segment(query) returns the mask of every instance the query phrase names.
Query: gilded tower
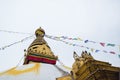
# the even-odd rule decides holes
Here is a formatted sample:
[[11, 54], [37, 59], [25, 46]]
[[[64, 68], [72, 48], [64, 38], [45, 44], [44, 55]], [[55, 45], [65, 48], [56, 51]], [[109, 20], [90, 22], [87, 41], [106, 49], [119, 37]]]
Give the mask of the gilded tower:
[[120, 69], [119, 67], [115, 67], [110, 64], [111, 63], [96, 60], [93, 58], [91, 54], [86, 51], [83, 51], [81, 55], [82, 56], [78, 56], [76, 52], [75, 51], [73, 56], [75, 60], [75, 62], [73, 64], [71, 74], [72, 72], [73, 80], [120, 80]]
[[25, 57], [24, 65], [25, 64], [27, 64], [31, 62], [41, 62], [51, 64], [56, 64], [57, 56], [55, 56], [53, 52], [51, 50], [49, 46], [45, 40], [44, 41], [45, 32], [41, 27], [39, 28], [35, 31], [36, 38], [31, 44], [28, 48], [25, 54], [26, 54]]

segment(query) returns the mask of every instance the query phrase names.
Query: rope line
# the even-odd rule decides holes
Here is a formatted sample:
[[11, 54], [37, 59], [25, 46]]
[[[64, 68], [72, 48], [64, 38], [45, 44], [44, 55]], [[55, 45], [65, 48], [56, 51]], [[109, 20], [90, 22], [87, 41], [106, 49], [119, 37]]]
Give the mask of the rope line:
[[33, 35], [31, 35], [31, 36], [23, 38], [22, 40], [18, 41], [15, 42], [4, 46], [0, 48], [0, 50], [3, 50], [14, 45], [25, 41], [33, 37]]
[[94, 50], [95, 53], [100, 52], [108, 53], [115, 54], [119, 54], [114, 52], [115, 51], [111, 51], [101, 50], [97, 49], [85, 46], [74, 43], [68, 42], [64, 40], [57, 37], [53, 37], [46, 35], [44, 36], [46, 37], [53, 40], [58, 41], [60, 41], [64, 43], [69, 45], [78, 47], [85, 48], [92, 51], [91, 52], [93, 52]]
[[11, 33], [22, 34], [27, 34], [31, 35], [31, 33], [30, 33], [18, 32], [5, 30], [0, 30], [0, 32], [4, 32]]
[[19, 66], [24, 57], [23, 55], [16, 66], [17, 68]]
[[[113, 51], [99, 50], [99, 49], [94, 49], [94, 48], [86, 47], [86, 46], [80, 45], [75, 43], [68, 42], [64, 40], [77, 40], [77, 41], [84, 41], [84, 43], [92, 42], [92, 43], [98, 43], [98, 42], [95, 42], [95, 41], [90, 41], [90, 40], [82, 40], [82, 39], [78, 37], [78, 38], [75, 37], [75, 38], [67, 37], [67, 36], [60, 36], [58, 37], [58, 36], [50, 36], [50, 35], [45, 35], [45, 37], [49, 38], [49, 39], [56, 40], [56, 41], [60, 41], [66, 44], [68, 44], [68, 45], [77, 46], [77, 47], [85, 48], [92, 51], [91, 52], [94, 52], [97, 53], [97, 52], [111, 53], [111, 54], [116, 54], [116, 52]], [[120, 45], [112, 44], [110, 43], [99, 42], [99, 44], [103, 47], [105, 47], [105, 44], [106, 46], [111, 46], [111, 47], [118, 46], [120, 51]], [[21, 42], [22, 42], [27, 39], [26, 38], [8, 45], [1, 47], [0, 50], [4, 50], [5, 48], [9, 47], [15, 44], [17, 44]], [[14, 31], [0, 30], [0, 32], [17, 33], [17, 34], [31, 34], [31, 33], [14, 32]], [[118, 56], [120, 57], [119, 55], [120, 55], [118, 52]], [[107, 44], [107, 45], [106, 44]]]

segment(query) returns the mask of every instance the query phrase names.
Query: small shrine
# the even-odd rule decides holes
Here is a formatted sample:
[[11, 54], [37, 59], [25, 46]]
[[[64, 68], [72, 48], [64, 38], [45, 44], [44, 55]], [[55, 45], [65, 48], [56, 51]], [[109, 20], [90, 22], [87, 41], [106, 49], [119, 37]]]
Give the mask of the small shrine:
[[74, 61], [72, 68], [70, 77], [69, 75], [64, 77], [61, 77], [57, 80], [120, 80], [120, 69], [119, 67], [115, 67], [110, 64], [111, 63], [96, 60], [93, 58], [91, 54], [86, 51], [83, 51], [81, 54], [81, 56], [77, 56], [79, 55], [75, 52], [74, 51], [73, 55], [75, 62]]

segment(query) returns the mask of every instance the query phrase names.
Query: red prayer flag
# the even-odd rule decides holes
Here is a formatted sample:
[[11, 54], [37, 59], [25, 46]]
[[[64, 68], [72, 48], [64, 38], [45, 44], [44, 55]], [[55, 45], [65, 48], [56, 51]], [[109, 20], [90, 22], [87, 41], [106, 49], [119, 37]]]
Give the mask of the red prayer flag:
[[110, 53], [115, 54], [115, 52], [111, 51], [110, 52]]
[[101, 44], [100, 42], [101, 46], [103, 46], [104, 48], [105, 45], [106, 44], [101, 42]]

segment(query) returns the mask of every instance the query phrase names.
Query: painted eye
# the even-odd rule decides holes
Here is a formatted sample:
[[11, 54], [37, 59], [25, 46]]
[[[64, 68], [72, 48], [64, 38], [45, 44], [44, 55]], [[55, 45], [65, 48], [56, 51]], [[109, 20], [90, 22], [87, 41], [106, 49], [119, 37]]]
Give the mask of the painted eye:
[[33, 49], [36, 49], [38, 47], [33, 47]]
[[45, 50], [45, 48], [42, 49]]

